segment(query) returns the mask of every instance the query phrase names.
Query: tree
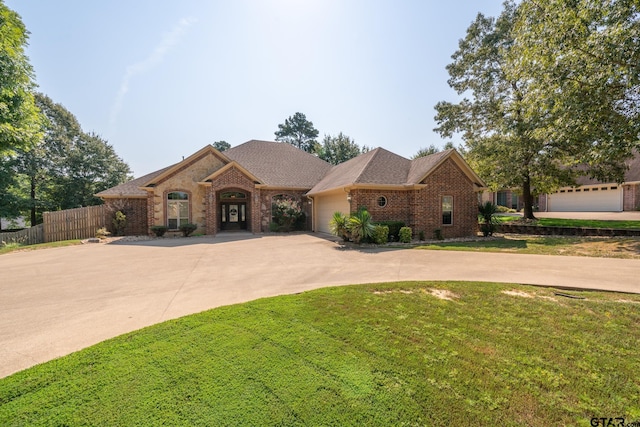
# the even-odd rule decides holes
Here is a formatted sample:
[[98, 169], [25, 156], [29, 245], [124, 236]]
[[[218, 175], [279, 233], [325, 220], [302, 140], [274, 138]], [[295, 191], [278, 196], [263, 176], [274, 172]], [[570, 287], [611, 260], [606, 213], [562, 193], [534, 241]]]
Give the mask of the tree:
[[64, 209], [100, 204], [101, 200], [93, 196], [95, 193], [119, 184], [130, 179], [130, 168], [115, 153], [112, 147], [97, 135], [83, 132], [75, 116], [61, 105], [54, 102], [45, 95], [37, 93], [35, 97], [38, 106], [45, 118], [43, 122], [40, 140], [31, 149], [17, 149], [15, 155], [7, 158], [0, 166], [14, 175], [14, 187], [20, 211], [28, 211], [32, 225], [40, 223], [42, 211]]
[[18, 14], [6, 7], [4, 3], [0, 0], [0, 107], [0, 155], [6, 154], [18, 148], [26, 149], [38, 139], [40, 128], [40, 116], [36, 107], [32, 91], [35, 86], [33, 79], [33, 71], [24, 50], [27, 45], [28, 33]]
[[286, 123], [278, 125], [279, 130], [275, 131], [276, 141], [289, 143], [290, 144], [309, 153], [313, 153], [316, 151], [317, 141], [316, 139], [320, 133], [315, 129], [312, 122], [307, 120], [304, 114], [298, 112], [284, 121]]
[[317, 150], [318, 157], [326, 161], [331, 164], [336, 165], [346, 161], [370, 150], [367, 146], [363, 146], [362, 148], [349, 137], [340, 132], [337, 136], [333, 137], [329, 135], [325, 135], [321, 146]]
[[440, 151], [435, 145], [431, 144], [429, 147], [425, 148], [420, 148], [417, 153], [413, 156], [412, 155], [412, 159], [423, 157], [434, 154]]
[[525, 114], [542, 109], [546, 110], [548, 117], [546, 126], [539, 130], [546, 140], [553, 141], [561, 140], [581, 148], [582, 153], [574, 162], [580, 166], [580, 171], [600, 180], [622, 182], [626, 170], [624, 160], [631, 157], [640, 144], [640, 5], [637, 1], [611, 0], [596, 2], [585, 0], [564, 1], [550, 0], [545, 2], [526, 0], [520, 6], [514, 29], [518, 41], [513, 48], [513, 56], [519, 59], [521, 70], [533, 83], [525, 101]]
[[585, 174], [602, 179], [613, 177], [621, 181], [624, 171], [624, 161], [638, 145], [638, 39], [637, 7], [628, 2], [611, 0], [600, 4], [586, 0], [543, 2], [524, 0], [517, 7], [513, 1], [506, 2], [502, 13], [497, 19], [487, 18], [480, 14], [471, 25], [448, 66], [450, 86], [465, 97], [458, 103], [441, 102], [436, 105], [437, 132], [446, 137], [460, 131], [467, 149], [466, 158], [492, 188], [520, 188], [524, 203], [524, 217], [533, 219], [533, 196], [555, 190], [560, 186], [573, 184], [578, 175]]
[[59, 177], [52, 195], [60, 209], [66, 209], [85, 206], [97, 205], [102, 203], [101, 199], [93, 196], [97, 193], [132, 179], [130, 168], [116, 153], [112, 146], [105, 140], [95, 133], [83, 133], [75, 140], [63, 161], [64, 173]]
[[223, 140], [219, 141], [216, 141], [212, 144], [214, 148], [221, 152], [225, 151], [230, 148], [231, 148], [231, 145], [227, 142]]
[[445, 137], [450, 137], [459, 131], [467, 148], [467, 160], [492, 188], [520, 188], [523, 197], [525, 218], [533, 218], [533, 192], [541, 192], [571, 178], [563, 166], [573, 147], [561, 141], [551, 148], [537, 130], [542, 126], [543, 116], [538, 113], [526, 114], [523, 104], [531, 83], [527, 76], [515, 73], [510, 69], [517, 63], [510, 54], [514, 42], [513, 29], [517, 8], [512, 2], [506, 2], [504, 11], [497, 19], [487, 18], [480, 14], [467, 30], [466, 37], [459, 42], [459, 48], [452, 56], [453, 62], [447, 66], [450, 77], [447, 83], [461, 95], [470, 95], [472, 99], [464, 98], [459, 103], [439, 102], [436, 106], [436, 120], [439, 125], [435, 130]]
[[11, 161], [14, 171], [20, 178], [22, 184], [21, 199], [20, 205], [22, 210], [28, 211], [32, 227], [40, 222], [42, 212], [46, 210], [56, 210], [57, 204], [52, 196], [56, 192], [55, 188], [64, 173], [64, 160], [67, 152], [69, 152], [74, 140], [79, 137], [82, 131], [76, 118], [62, 106], [53, 102], [48, 96], [37, 93], [35, 97], [36, 103], [43, 115], [41, 137], [32, 147], [16, 149], [16, 155]]

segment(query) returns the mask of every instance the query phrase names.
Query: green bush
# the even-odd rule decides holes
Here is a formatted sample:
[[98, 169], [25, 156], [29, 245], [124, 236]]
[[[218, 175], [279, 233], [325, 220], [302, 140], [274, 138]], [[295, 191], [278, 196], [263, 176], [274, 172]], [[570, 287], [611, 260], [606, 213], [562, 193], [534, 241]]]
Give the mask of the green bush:
[[112, 222], [116, 236], [124, 235], [124, 231], [127, 224], [126, 215], [121, 211], [117, 211], [114, 215]]
[[399, 231], [399, 241], [403, 243], [410, 243], [412, 239], [412, 229], [409, 227], [402, 227]]
[[280, 226], [275, 222], [270, 222], [269, 225], [269, 231], [272, 232], [277, 232], [280, 230]]
[[389, 226], [376, 224], [373, 231], [372, 238], [373, 242], [377, 244], [384, 244], [388, 242], [389, 228]]
[[277, 223], [281, 231], [289, 231], [293, 229], [295, 224], [297, 223], [304, 214], [299, 202], [288, 196], [281, 196], [274, 199], [272, 205], [272, 218], [273, 222]]
[[358, 244], [371, 238], [374, 228], [370, 213], [364, 208], [360, 208], [357, 212], [349, 217], [347, 221], [347, 229], [351, 238], [354, 243]]
[[331, 233], [342, 238], [345, 242], [349, 240], [349, 233], [347, 229], [347, 219], [349, 218], [339, 211], [335, 211], [332, 218], [330, 221], [329, 225]]
[[[496, 212], [499, 213], [516, 213], [516, 210], [514, 209], [509, 208], [505, 206], [500, 205], [496, 205]], [[486, 202], [489, 203], [491, 202]]]
[[499, 207], [488, 201], [483, 204], [478, 204], [478, 209], [480, 228], [485, 238], [492, 235], [496, 228], [497, 222], [495, 216]]
[[163, 225], [158, 225], [154, 226], [151, 226], [150, 228], [153, 233], [158, 237], [162, 237], [166, 232], [168, 229], [168, 227]]
[[442, 230], [438, 228], [434, 230], [434, 238], [437, 240], [443, 240], [444, 238], [443, 233], [442, 235]]
[[184, 224], [179, 227], [180, 231], [182, 231], [184, 237], [188, 237], [191, 233], [197, 229], [197, 224], [186, 223], [188, 224]]
[[405, 226], [405, 223], [401, 221], [378, 221], [374, 224], [388, 226], [389, 230], [389, 241], [399, 241], [399, 232], [401, 228]]

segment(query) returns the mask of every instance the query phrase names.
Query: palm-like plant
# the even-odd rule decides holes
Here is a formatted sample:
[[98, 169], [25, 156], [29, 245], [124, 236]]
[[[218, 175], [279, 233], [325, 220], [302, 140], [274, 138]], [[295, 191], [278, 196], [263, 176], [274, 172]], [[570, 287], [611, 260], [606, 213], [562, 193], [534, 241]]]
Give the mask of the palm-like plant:
[[492, 235], [496, 228], [497, 221], [495, 215], [497, 212], [497, 206], [492, 203], [492, 202], [488, 201], [483, 204], [479, 204], [478, 208], [479, 216], [480, 228], [482, 232], [485, 237]]
[[370, 213], [365, 209], [360, 209], [349, 217], [347, 227], [354, 242], [358, 244], [363, 240], [368, 239], [372, 236], [375, 228]]
[[349, 237], [349, 233], [347, 225], [348, 223], [348, 219], [342, 212], [336, 211], [338, 212], [334, 212], [333, 216], [329, 223], [331, 233], [337, 236], [342, 237], [344, 241], [348, 241]]

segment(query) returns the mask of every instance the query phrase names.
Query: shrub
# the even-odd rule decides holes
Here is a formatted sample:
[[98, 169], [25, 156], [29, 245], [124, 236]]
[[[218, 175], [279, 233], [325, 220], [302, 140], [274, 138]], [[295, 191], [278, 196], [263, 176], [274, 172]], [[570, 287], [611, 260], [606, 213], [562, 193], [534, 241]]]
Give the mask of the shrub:
[[443, 240], [444, 238], [443, 233], [442, 235], [442, 230], [438, 228], [434, 230], [434, 238], [437, 240]]
[[119, 236], [124, 234], [124, 230], [126, 226], [127, 223], [126, 216], [122, 211], [116, 211], [114, 215], [114, 217], [112, 221], [113, 227], [114, 227], [115, 235]]
[[354, 243], [358, 244], [365, 240], [369, 239], [372, 236], [374, 228], [370, 213], [364, 208], [360, 208], [357, 212], [349, 217], [347, 223], [347, 229], [351, 238]]
[[305, 230], [306, 228], [306, 223], [307, 217], [305, 213], [303, 212], [302, 211], [296, 220], [293, 225], [293, 229], [296, 230]]
[[[496, 211], [499, 213], [516, 213], [517, 211], [515, 209], [509, 208], [505, 206], [500, 205], [496, 205]], [[489, 203], [491, 202], [487, 202], [485, 203]]]
[[111, 234], [106, 228], [107, 227], [103, 227], [96, 230], [96, 238], [103, 239], [104, 239]]
[[405, 223], [401, 221], [379, 221], [375, 224], [381, 225], [385, 225], [389, 227], [389, 241], [399, 241], [399, 232], [401, 228], [405, 226]]
[[180, 231], [182, 231], [184, 237], [188, 237], [192, 232], [196, 230], [198, 226], [196, 224], [186, 223], [188, 224], [184, 224], [179, 227]]
[[345, 242], [349, 240], [349, 233], [347, 227], [347, 217], [343, 213], [336, 211], [333, 216], [329, 223], [330, 230], [332, 234], [337, 236], [342, 237]]
[[399, 241], [403, 243], [410, 243], [412, 239], [412, 229], [409, 227], [402, 227], [399, 231]]
[[290, 231], [304, 213], [303, 213], [299, 202], [288, 196], [281, 196], [277, 198], [274, 198], [272, 206], [272, 213], [273, 221], [284, 231]]
[[418, 237], [419, 235], [418, 239], [421, 241], [424, 241], [425, 239], [425, 233], [422, 229], [420, 232], [419, 230]]
[[498, 211], [498, 207], [489, 201], [485, 202], [485, 203], [478, 206], [480, 228], [482, 232], [485, 237], [492, 235], [496, 228], [496, 221], [495, 215]]
[[272, 221], [272, 222], [269, 223], [269, 231], [272, 232], [277, 232], [280, 230], [280, 226], [276, 223]]
[[372, 239], [374, 243], [379, 244], [384, 244], [388, 242], [389, 228], [388, 226], [384, 225], [376, 224], [375, 226], [374, 224], [374, 229], [372, 235]]
[[162, 237], [166, 232], [168, 229], [168, 227], [163, 225], [158, 225], [150, 227], [151, 231], [158, 237]]

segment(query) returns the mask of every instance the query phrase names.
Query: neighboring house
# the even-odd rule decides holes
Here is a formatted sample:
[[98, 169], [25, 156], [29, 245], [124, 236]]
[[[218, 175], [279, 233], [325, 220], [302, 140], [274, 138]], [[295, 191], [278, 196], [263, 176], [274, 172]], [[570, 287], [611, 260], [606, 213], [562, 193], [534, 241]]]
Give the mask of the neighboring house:
[[628, 169], [624, 177], [624, 182], [620, 184], [613, 182], [602, 182], [586, 177], [577, 178], [576, 186], [564, 187], [553, 193], [540, 196], [538, 200], [539, 210], [553, 212], [586, 212], [627, 211], [640, 210], [640, 153], [626, 162]]
[[[546, 212], [612, 212], [640, 210], [640, 153], [626, 162], [628, 168], [622, 184], [611, 182], [603, 182], [585, 177], [578, 177], [575, 186], [562, 187], [553, 193], [540, 195], [536, 201], [536, 207], [538, 211]], [[521, 196], [517, 194], [515, 190], [502, 190], [497, 192], [491, 192], [485, 191], [482, 195], [482, 201], [490, 201], [495, 204], [518, 210], [523, 209], [523, 202]]]
[[352, 213], [362, 206], [367, 207], [374, 220], [402, 220], [416, 232], [423, 231], [429, 237], [439, 228], [445, 237], [467, 236], [476, 233], [478, 193], [485, 185], [454, 149], [410, 161], [380, 147], [339, 165], [334, 166], [289, 144], [253, 140], [221, 152], [209, 145], [178, 163], [97, 194], [113, 210], [123, 210], [127, 216], [126, 234], [149, 234], [152, 225], [164, 225], [176, 231], [182, 223], [194, 223], [199, 226], [195, 233], [213, 234], [226, 230], [246, 230], [256, 233], [268, 231], [272, 216], [272, 201], [284, 195], [299, 201], [306, 215], [306, 230], [329, 232], [329, 222], [334, 212]]

